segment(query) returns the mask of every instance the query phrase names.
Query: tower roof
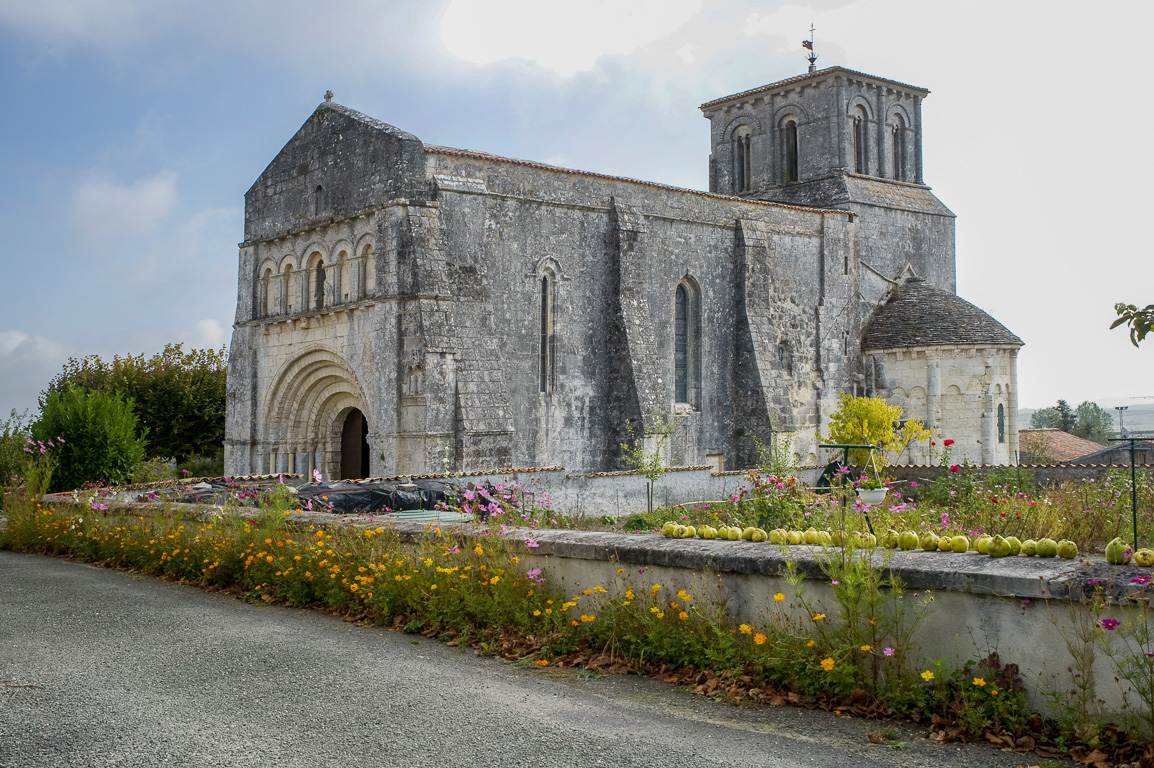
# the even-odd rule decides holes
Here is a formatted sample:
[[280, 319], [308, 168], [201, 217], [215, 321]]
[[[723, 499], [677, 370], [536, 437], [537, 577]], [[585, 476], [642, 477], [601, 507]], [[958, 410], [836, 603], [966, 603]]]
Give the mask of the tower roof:
[[861, 78], [885, 85], [908, 91], [924, 98], [931, 92], [924, 88], [880, 77], [838, 66], [833, 66], [813, 72], [789, 78], [745, 91], [714, 99], [701, 105], [700, 109], [705, 110], [731, 100], [739, 98], [747, 98], [754, 95], [774, 91], [786, 86], [791, 86], [809, 80], [820, 80], [835, 75], [843, 75], [853, 78]]
[[862, 351], [914, 347], [963, 344], [986, 346], [1023, 346], [1023, 341], [984, 311], [952, 293], [935, 288], [921, 278], [911, 277], [893, 289], [887, 300], [876, 309], [864, 333], [862, 344]]

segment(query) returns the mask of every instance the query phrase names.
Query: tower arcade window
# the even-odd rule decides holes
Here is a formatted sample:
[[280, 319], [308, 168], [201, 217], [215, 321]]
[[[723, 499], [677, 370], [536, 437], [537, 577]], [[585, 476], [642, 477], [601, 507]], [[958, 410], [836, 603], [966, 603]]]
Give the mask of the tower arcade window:
[[862, 106], [857, 106], [852, 117], [854, 150], [854, 173], [868, 174], [868, 160], [867, 151], [868, 147], [867, 134], [867, 116]]
[[323, 309], [324, 303], [324, 296], [326, 273], [323, 260], [319, 260], [316, 265], [315, 272], [314, 307], [317, 311]]
[[541, 277], [541, 315], [540, 336], [537, 357], [539, 384], [538, 390], [544, 395], [553, 394], [553, 358], [554, 354], [553, 341], [553, 293], [548, 274]]
[[752, 166], [749, 127], [741, 126], [735, 131], [734, 138], [734, 191], [739, 193], [749, 191], [752, 186]]
[[892, 178], [896, 180], [907, 181], [906, 166], [906, 149], [904, 121], [900, 115], [894, 114], [891, 123], [892, 158], [893, 168]]
[[997, 410], [997, 420], [998, 442], [1001, 443], [1006, 443], [1005, 437], [1006, 427], [1005, 410], [1003, 404], [999, 404]]
[[797, 122], [790, 118], [784, 125], [784, 182], [796, 182], [799, 177], [798, 170], [799, 162]]

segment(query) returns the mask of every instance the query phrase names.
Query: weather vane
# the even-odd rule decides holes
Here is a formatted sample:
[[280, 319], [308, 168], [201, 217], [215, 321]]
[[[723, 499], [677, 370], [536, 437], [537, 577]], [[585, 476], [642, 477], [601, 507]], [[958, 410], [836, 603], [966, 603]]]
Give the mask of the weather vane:
[[803, 47], [809, 51], [809, 55], [807, 58], [809, 62], [809, 72], [812, 73], [816, 71], [816, 67], [815, 64], [818, 56], [814, 51], [814, 34], [815, 28], [811, 22], [810, 35], [809, 39], [802, 42]]

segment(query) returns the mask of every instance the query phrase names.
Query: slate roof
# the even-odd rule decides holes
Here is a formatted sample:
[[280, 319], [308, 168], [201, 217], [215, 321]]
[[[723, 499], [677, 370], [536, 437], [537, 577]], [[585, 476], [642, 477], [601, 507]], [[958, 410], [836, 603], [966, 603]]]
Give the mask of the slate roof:
[[987, 346], [1023, 346], [1022, 340], [981, 309], [949, 292], [937, 289], [920, 278], [912, 277], [893, 289], [888, 299], [876, 309], [863, 335], [862, 350], [873, 350], [942, 345], [969, 344]]

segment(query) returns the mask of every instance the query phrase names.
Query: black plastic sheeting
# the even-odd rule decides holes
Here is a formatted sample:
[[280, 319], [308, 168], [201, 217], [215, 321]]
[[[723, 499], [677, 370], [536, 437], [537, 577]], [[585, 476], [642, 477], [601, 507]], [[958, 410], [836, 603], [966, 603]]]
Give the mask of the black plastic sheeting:
[[[390, 512], [434, 509], [439, 503], [456, 504], [461, 491], [453, 484], [444, 480], [420, 479], [412, 481], [417, 490], [402, 489], [402, 481], [342, 482], [338, 481], [304, 484], [296, 488], [296, 506], [313, 510], [330, 511], [336, 514], [386, 514]], [[192, 503], [221, 505], [229, 501], [236, 501], [239, 493], [241, 504], [254, 503], [258, 492], [275, 490], [275, 484], [249, 485], [210, 483], [208, 488], [184, 491], [177, 500]]]

